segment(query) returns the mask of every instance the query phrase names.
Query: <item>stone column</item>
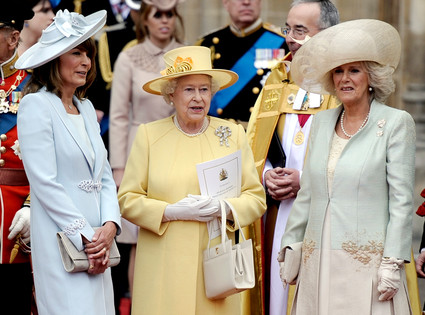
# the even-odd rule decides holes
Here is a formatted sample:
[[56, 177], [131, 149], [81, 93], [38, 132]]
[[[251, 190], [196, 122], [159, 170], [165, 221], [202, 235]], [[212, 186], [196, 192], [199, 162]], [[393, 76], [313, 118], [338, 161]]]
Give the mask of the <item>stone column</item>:
[[[406, 38], [403, 39], [404, 56], [405, 66], [405, 74], [406, 89], [402, 97], [406, 110], [410, 112], [416, 122], [417, 142], [417, 151], [425, 151], [425, 44], [425, 19], [423, 19], [425, 12], [425, 1], [421, 0], [410, 0], [410, 8], [407, 8]], [[417, 166], [425, 168], [425, 161], [416, 161], [424, 164]]]

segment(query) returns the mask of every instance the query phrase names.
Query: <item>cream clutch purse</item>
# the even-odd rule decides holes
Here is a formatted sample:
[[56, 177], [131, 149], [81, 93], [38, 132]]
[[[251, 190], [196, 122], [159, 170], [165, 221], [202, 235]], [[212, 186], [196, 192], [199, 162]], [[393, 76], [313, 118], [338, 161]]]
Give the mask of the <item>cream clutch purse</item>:
[[287, 247], [283, 248], [279, 254], [278, 259], [281, 265], [280, 272], [280, 276], [284, 286], [286, 287], [287, 283], [291, 285], [295, 283], [297, 279], [301, 263], [302, 253], [302, 246], [303, 242], [297, 242]]
[[[78, 251], [74, 245], [64, 233], [65, 232], [58, 232], [57, 237], [59, 248], [63, 264], [66, 271], [72, 273], [86, 271], [89, 269], [89, 261], [87, 255], [84, 250]], [[115, 240], [114, 240], [110, 249], [109, 263], [108, 267], [116, 266], [120, 261], [120, 256]]]

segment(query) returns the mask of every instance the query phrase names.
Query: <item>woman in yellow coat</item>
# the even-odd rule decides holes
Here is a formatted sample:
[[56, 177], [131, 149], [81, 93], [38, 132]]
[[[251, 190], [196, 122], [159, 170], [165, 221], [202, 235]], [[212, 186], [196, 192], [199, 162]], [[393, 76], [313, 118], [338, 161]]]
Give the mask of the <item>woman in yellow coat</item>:
[[137, 314], [238, 314], [241, 310], [239, 293], [220, 300], [210, 300], [206, 297], [203, 277], [202, 256], [209, 239], [207, 222], [222, 215], [220, 203], [216, 198], [201, 196], [196, 168], [197, 164], [226, 156], [241, 149], [242, 165], [241, 193], [239, 197], [225, 199], [224, 205], [228, 221], [229, 238], [234, 238], [234, 227], [232, 223], [232, 211], [236, 212], [242, 226], [250, 225], [265, 212], [265, 193], [256, 173], [251, 151], [242, 127], [227, 121], [207, 116], [212, 96], [217, 90], [230, 86], [237, 80], [237, 75], [229, 70], [211, 69], [210, 51], [207, 47], [190, 46], [175, 49], [165, 54], [164, 59], [167, 66], [162, 77], [146, 83], [143, 87], [146, 91], [155, 94], [162, 94], [167, 102], [176, 108], [176, 115], [140, 126], [137, 133], [126, 167], [124, 176], [119, 192], [119, 200], [123, 217], [140, 227], [137, 247], [132, 312]]

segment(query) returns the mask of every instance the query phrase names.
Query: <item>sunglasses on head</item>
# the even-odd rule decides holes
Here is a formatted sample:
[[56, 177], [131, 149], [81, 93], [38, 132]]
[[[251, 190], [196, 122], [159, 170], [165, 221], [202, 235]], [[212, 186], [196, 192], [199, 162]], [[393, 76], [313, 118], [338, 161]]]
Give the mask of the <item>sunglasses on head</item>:
[[156, 11], [154, 15], [152, 16], [157, 19], [163, 18], [161, 17], [164, 15], [168, 18], [172, 18], [174, 16], [174, 12], [172, 11]]

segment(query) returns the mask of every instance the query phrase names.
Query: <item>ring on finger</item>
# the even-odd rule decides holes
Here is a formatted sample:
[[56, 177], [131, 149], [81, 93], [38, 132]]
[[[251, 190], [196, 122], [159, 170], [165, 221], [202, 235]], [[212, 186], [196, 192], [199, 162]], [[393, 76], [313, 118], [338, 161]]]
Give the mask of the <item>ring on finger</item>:
[[105, 253], [107, 251], [106, 247], [104, 247], [103, 250]]
[[89, 269], [94, 269], [94, 267], [95, 266], [91, 265], [90, 264]]

